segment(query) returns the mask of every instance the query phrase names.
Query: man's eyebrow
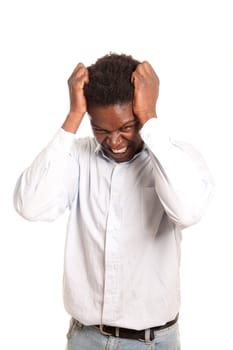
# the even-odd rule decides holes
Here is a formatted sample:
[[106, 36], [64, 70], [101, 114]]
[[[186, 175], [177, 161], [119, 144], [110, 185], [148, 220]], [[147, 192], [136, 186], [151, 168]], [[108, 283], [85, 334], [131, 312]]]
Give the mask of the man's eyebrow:
[[127, 125], [128, 124], [132, 123], [136, 123], [138, 121], [135, 119], [131, 119], [133, 120], [128, 121], [124, 124], [121, 126], [123, 127]]
[[93, 127], [103, 130], [107, 130], [103, 128], [102, 127], [95, 124], [91, 122], [92, 127]]
[[[131, 123], [135, 123], [138, 121], [135, 119], [133, 119], [128, 121], [119, 128], [122, 128], [126, 126]], [[100, 126], [95, 124], [91, 121], [91, 125], [94, 127], [99, 128], [97, 129], [107, 130], [105, 129]]]

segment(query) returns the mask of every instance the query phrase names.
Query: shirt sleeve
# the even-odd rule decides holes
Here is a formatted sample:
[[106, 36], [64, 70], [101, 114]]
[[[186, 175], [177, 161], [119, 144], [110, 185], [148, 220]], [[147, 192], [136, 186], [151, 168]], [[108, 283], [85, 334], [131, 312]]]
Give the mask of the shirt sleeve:
[[74, 149], [74, 139], [75, 135], [60, 128], [52, 140], [40, 153], [29, 167], [21, 175], [16, 184], [14, 194], [14, 205], [17, 212], [26, 219], [32, 221], [53, 221], [62, 214], [71, 203], [76, 193], [78, 180], [78, 163], [73, 151]]
[[141, 130], [141, 135], [145, 143], [148, 147], [152, 159], [156, 191], [166, 212], [174, 222], [183, 228], [197, 223], [202, 217], [206, 211], [213, 193], [214, 185], [213, 178], [204, 159], [194, 146], [188, 143], [179, 141], [172, 140], [169, 136], [163, 124], [156, 117], [146, 122]]

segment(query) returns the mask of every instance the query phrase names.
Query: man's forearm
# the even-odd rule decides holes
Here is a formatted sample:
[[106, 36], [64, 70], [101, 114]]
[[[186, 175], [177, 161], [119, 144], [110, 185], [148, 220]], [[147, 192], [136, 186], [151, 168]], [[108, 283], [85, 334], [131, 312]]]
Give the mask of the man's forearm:
[[142, 137], [150, 150], [154, 171], [156, 191], [165, 210], [172, 220], [178, 224], [185, 227], [192, 225], [199, 221], [207, 208], [213, 188], [213, 179], [203, 158], [193, 146], [183, 142], [172, 142], [158, 119], [153, 118], [153, 120], [148, 121], [142, 129], [141, 132]]
[[83, 118], [84, 114], [79, 114], [70, 112], [67, 116], [67, 117], [64, 122], [62, 126], [63, 129], [68, 132], [75, 133], [78, 129], [80, 125]]

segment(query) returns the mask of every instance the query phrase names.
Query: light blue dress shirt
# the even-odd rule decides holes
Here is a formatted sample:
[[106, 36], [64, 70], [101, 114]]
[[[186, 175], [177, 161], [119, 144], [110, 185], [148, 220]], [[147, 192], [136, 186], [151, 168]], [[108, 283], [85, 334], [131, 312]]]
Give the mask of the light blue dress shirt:
[[64, 275], [64, 304], [68, 313], [85, 325], [103, 324], [135, 329], [143, 329], [164, 324], [176, 317], [180, 307], [180, 281], [179, 277], [181, 230], [198, 222], [204, 214], [208, 206], [214, 187], [211, 175], [202, 157], [193, 146], [186, 143], [171, 140], [160, 120], [154, 118], [148, 121], [140, 131], [144, 142], [143, 150], [126, 163], [117, 163], [105, 156], [94, 138], [77, 138], [72, 134], [60, 129], [48, 145], [24, 172], [17, 183], [14, 196], [16, 210], [25, 218], [32, 221], [53, 221], [68, 208], [70, 209], [65, 250]]

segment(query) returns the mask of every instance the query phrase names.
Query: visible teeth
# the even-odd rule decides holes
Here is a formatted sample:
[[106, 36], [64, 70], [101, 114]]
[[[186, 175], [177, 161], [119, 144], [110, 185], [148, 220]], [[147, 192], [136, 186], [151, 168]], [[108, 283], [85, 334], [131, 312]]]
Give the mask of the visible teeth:
[[112, 149], [112, 152], [115, 153], [122, 153], [126, 152], [127, 148], [128, 147], [123, 147], [125, 148], [117, 149]]

